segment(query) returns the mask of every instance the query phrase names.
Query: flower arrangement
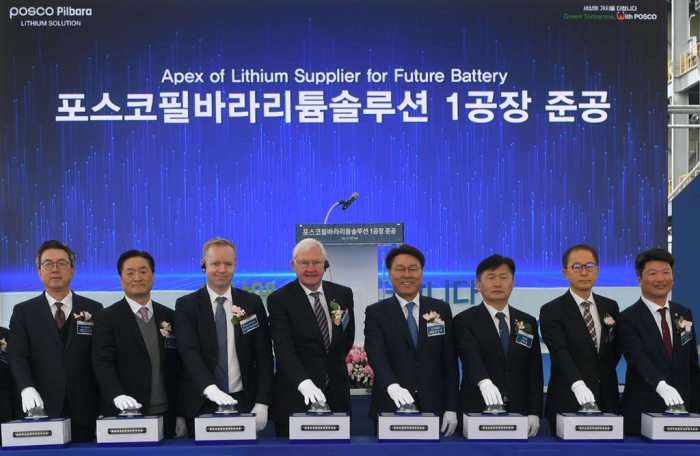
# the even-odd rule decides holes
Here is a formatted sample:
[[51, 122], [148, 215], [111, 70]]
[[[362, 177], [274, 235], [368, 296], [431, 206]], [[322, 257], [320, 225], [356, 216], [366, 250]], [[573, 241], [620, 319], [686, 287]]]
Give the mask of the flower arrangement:
[[426, 321], [428, 323], [442, 323], [439, 313], [436, 312], [432, 310], [430, 312], [426, 313], [422, 316]]
[[6, 338], [2, 338], [1, 340], [0, 338], [0, 352], [6, 352], [7, 347], [7, 343], [5, 339]]
[[81, 311], [79, 314], [73, 313], [73, 316], [76, 321], [87, 322], [93, 321], [92, 320], [92, 316], [89, 312], [85, 311]]
[[[681, 316], [675, 320], [676, 328], [677, 329], [679, 333], [686, 332], [690, 332], [692, 327], [692, 322], [688, 320], [685, 320], [683, 316]], [[674, 315], [678, 316], [677, 314]]]
[[608, 326], [610, 327], [615, 325], [616, 323], [612, 316], [608, 313], [604, 316], [604, 323]]
[[354, 345], [346, 357], [346, 361], [351, 388], [361, 388], [365, 389], [373, 387], [374, 373], [368, 362], [367, 355], [363, 344], [360, 345]]
[[171, 324], [166, 321], [162, 321], [160, 324], [161, 328], [160, 331], [162, 336], [165, 337], [172, 334], [172, 329]]
[[240, 324], [240, 321], [243, 320], [246, 315], [246, 314], [245, 310], [235, 305], [232, 308], [233, 317], [231, 319], [231, 324], [236, 325]]
[[333, 299], [330, 304], [331, 311], [330, 312], [332, 321], [334, 325], [338, 326], [341, 324], [345, 310], [341, 309], [339, 304]]
[[514, 327], [515, 325], [516, 334], [517, 334], [522, 331], [525, 334], [533, 335], [533, 331], [532, 327], [530, 323], [526, 323], [523, 321], [515, 320]]

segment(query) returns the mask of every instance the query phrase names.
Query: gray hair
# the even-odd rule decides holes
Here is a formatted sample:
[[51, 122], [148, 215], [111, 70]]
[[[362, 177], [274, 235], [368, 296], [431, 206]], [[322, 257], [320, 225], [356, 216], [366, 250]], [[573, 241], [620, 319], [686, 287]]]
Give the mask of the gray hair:
[[320, 249], [323, 256], [324, 260], [327, 259], [327, 254], [325, 248], [322, 243], [315, 239], [311, 238], [307, 238], [300, 241], [295, 247], [293, 251], [293, 261], [301, 254], [308, 253], [312, 249], [316, 247]]

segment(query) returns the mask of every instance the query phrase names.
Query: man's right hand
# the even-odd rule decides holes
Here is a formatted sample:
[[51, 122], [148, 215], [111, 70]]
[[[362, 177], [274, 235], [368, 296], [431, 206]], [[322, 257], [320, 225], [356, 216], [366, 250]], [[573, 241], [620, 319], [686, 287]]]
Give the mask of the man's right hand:
[[138, 403], [135, 399], [129, 396], [125, 395], [121, 395], [114, 398], [113, 402], [116, 407], [120, 410], [141, 408], [142, 404]]
[[221, 391], [216, 385], [212, 384], [207, 387], [202, 393], [210, 400], [218, 405], [234, 405], [238, 402], [228, 394]]
[[667, 406], [683, 404], [684, 402], [681, 396], [675, 388], [669, 385], [665, 381], [661, 381], [657, 386], [656, 391], [662, 398]]
[[486, 405], [489, 406], [503, 404], [503, 400], [498, 387], [494, 385], [490, 379], [486, 379], [481, 381], [478, 385], [484, 399]]
[[325, 396], [321, 390], [309, 379], [306, 379], [299, 384], [298, 387], [299, 392], [304, 396], [305, 404], [308, 405], [315, 402], [326, 402]]
[[44, 404], [41, 397], [34, 387], [28, 387], [21, 391], [22, 406], [25, 414], [30, 410], [34, 408], [44, 408]]
[[399, 408], [403, 405], [408, 404], [412, 404], [414, 401], [413, 397], [407, 389], [401, 387], [398, 383], [394, 383], [387, 387], [387, 392], [391, 398], [395, 403], [397, 408]]

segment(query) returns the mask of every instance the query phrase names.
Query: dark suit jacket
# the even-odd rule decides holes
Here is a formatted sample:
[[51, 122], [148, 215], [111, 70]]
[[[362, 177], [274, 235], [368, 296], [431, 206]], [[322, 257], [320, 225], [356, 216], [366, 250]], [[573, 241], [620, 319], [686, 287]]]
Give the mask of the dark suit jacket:
[[[478, 385], [481, 380], [490, 379], [508, 399], [508, 412], [542, 416], [543, 389], [543, 374], [541, 353], [536, 318], [509, 306], [511, 328], [508, 356], [505, 356], [498, 332], [488, 311], [483, 303], [459, 313], [453, 320], [453, 332], [456, 349], [462, 363], [463, 374], [460, 393], [460, 413], [479, 413], [487, 408]], [[515, 320], [530, 324], [534, 337], [530, 349], [516, 342]]]
[[[452, 317], [449, 305], [442, 301], [420, 295], [418, 347], [414, 347], [403, 311], [396, 296], [378, 302], [367, 307], [365, 325], [365, 346], [369, 363], [375, 374], [369, 413], [370, 419], [377, 420], [377, 413], [395, 411], [396, 407], [385, 389], [395, 382], [410, 392], [414, 397], [418, 396], [421, 412], [437, 413], [441, 418], [444, 411], [458, 411], [459, 374], [453, 339]], [[426, 321], [422, 316], [431, 311], [436, 311], [445, 324], [445, 336], [427, 337]]]
[[[126, 300], [123, 299], [95, 315], [95, 334], [93, 338], [92, 356], [94, 372], [104, 399], [109, 406], [105, 414], [113, 417], [120, 412], [113, 404], [114, 398], [121, 395], [129, 395], [142, 404], [142, 413], [148, 413], [151, 393], [151, 361], [135, 315]], [[168, 400], [168, 406], [174, 420], [177, 410], [178, 379], [179, 373], [179, 357], [176, 347], [165, 348], [165, 339], [160, 332], [161, 322], [166, 322], [172, 325], [173, 335], [176, 335], [174, 323], [174, 311], [153, 301], [153, 318], [158, 329], [158, 337], [160, 353], [160, 367], [163, 374]]]
[[[16, 305], [13, 310], [10, 324], [11, 338], [8, 348], [11, 369], [19, 391], [29, 387], [34, 387], [43, 399], [46, 413], [53, 419], [61, 416], [66, 397], [70, 405], [70, 418], [74, 424], [94, 427], [98, 411], [99, 394], [97, 383], [94, 377], [91, 358], [92, 335], [77, 335], [77, 323], [72, 317], [65, 323], [71, 325], [66, 347], [62, 344], [59, 332], [44, 292], [37, 297]], [[100, 303], [73, 293], [73, 306], [72, 313], [89, 312], [94, 316], [103, 308]]]
[[608, 314], [617, 322], [619, 310], [618, 305], [615, 301], [593, 293], [600, 320], [601, 332], [598, 336], [601, 350], [597, 351], [580, 311], [570, 291], [565, 294], [546, 304], [540, 309], [540, 321], [542, 338], [549, 349], [551, 362], [551, 372], [545, 409], [545, 415], [549, 421], [552, 429], [556, 430], [555, 422], [557, 413], [575, 413], [581, 408], [570, 386], [575, 382], [582, 379], [595, 396], [596, 402], [603, 412], [620, 414], [619, 394], [616, 367], [621, 356], [618, 342], [617, 329], [610, 330], [603, 320]]
[[673, 339], [673, 359], [671, 360], [665, 347], [662, 336], [654, 318], [641, 298], [638, 302], [621, 312], [618, 319], [619, 344], [627, 362], [625, 389], [622, 398], [622, 411], [624, 416], [625, 432], [629, 435], [639, 435], [641, 428], [641, 412], [663, 412], [666, 408], [664, 401], [656, 392], [657, 385], [662, 380], [677, 389], [689, 411], [696, 413], [700, 412], [700, 369], [698, 365], [697, 342], [694, 325], [692, 329], [692, 339], [682, 346], [679, 332], [674, 322], [681, 316], [686, 320], [693, 322], [691, 310], [675, 302], [669, 302], [672, 324], [670, 329]]
[[[180, 387], [178, 406], [181, 415], [189, 419], [195, 417], [208, 399], [203, 394], [204, 388], [215, 383], [214, 370], [218, 354], [218, 348], [215, 322], [209, 295], [206, 287], [180, 298], [176, 301], [175, 316], [178, 349], [184, 366]], [[258, 328], [243, 334], [240, 325], [234, 325], [235, 346], [241, 372], [244, 396], [248, 404], [259, 403], [269, 405], [272, 401], [273, 359], [266, 311], [259, 296], [236, 288], [232, 288], [232, 298], [233, 304], [243, 309], [248, 316], [256, 315], [259, 323]]]
[[[19, 399], [19, 394], [10, 370], [9, 359], [6, 352], [0, 355], [0, 423], [7, 422], [21, 417], [21, 407]], [[9, 345], [9, 330], [0, 326], [0, 339], [4, 339]]]
[[327, 376], [332, 397], [327, 399], [334, 405], [334, 412], [350, 413], [350, 403], [349, 380], [345, 358], [352, 347], [355, 333], [353, 292], [350, 288], [329, 282], [322, 282], [323, 292], [328, 305], [334, 300], [344, 310], [348, 312], [349, 320], [344, 330], [342, 324], [336, 325], [332, 323], [331, 345], [327, 353], [324, 345], [321, 331], [309, 300], [297, 279], [268, 296], [267, 302], [270, 313], [270, 331], [274, 344], [276, 364], [274, 399], [270, 414], [271, 420], [287, 425], [290, 413], [304, 412], [309, 409], [297, 387], [303, 380], [309, 379], [322, 390]]

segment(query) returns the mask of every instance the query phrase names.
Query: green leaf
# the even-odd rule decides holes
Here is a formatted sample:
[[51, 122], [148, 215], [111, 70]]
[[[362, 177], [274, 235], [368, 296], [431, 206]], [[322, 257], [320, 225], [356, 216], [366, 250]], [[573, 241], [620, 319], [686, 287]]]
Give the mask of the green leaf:
[[331, 301], [330, 305], [331, 309], [336, 310], [336, 311], [340, 309], [340, 308], [339, 304], [334, 301]]
[[239, 324], [239, 319], [235, 316], [231, 318], [231, 322], [234, 326]]

